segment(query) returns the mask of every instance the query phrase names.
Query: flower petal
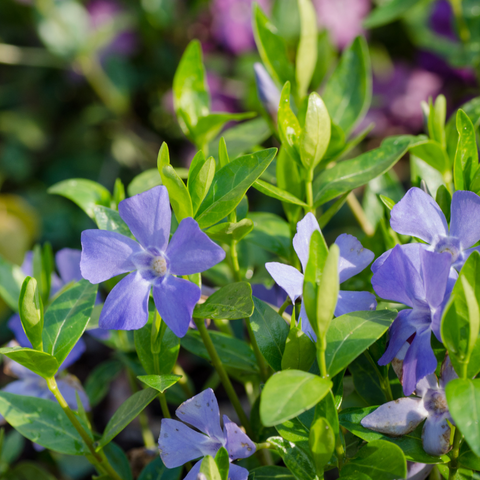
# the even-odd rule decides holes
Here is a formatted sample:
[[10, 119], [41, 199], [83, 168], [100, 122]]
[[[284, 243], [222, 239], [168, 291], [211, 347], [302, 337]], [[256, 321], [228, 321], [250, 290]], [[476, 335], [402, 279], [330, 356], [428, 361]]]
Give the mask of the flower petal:
[[426, 329], [417, 333], [410, 346], [404, 360], [403, 367], [403, 391], [406, 396], [411, 395], [415, 390], [417, 383], [424, 377], [435, 372], [437, 364], [436, 358], [431, 347], [431, 329]]
[[174, 468], [183, 465], [187, 462], [207, 455], [215, 456], [218, 450], [222, 447], [221, 443], [201, 433], [195, 431], [179, 421], [165, 418], [161, 420], [161, 428], [158, 444], [159, 442], [160, 455], [164, 464], [168, 468]]
[[8, 321], [7, 325], [14, 335], [16, 340], [21, 347], [28, 348], [32, 348], [32, 345], [25, 332], [20, 318], [19, 314], [13, 314]]
[[340, 290], [339, 292], [337, 304], [335, 310], [335, 317], [356, 311], [375, 310], [377, 305], [376, 299], [374, 295], [368, 292], [344, 291]]
[[340, 283], [345, 281], [364, 270], [372, 261], [374, 258], [374, 253], [363, 247], [356, 237], [346, 234], [341, 234], [335, 241], [339, 248], [340, 254], [338, 269]]
[[456, 270], [460, 271], [466, 261], [473, 251], [476, 251], [480, 253], [480, 246], [476, 246], [478, 247], [474, 247], [464, 250], [462, 253], [458, 258], [456, 262], [452, 265]]
[[[419, 269], [421, 264], [420, 257], [421, 250], [430, 248], [427, 244], [415, 243], [411, 243], [409, 244], [401, 245], [399, 246], [404, 254], [408, 257], [411, 262], [413, 266]], [[383, 254], [374, 261], [371, 267], [372, 272], [375, 273], [383, 264], [389, 256], [394, 249], [390, 249]]]
[[361, 421], [361, 426], [377, 432], [393, 436], [398, 436], [407, 434], [411, 432], [425, 419], [428, 414], [423, 406], [423, 399], [405, 397], [383, 404], [373, 412], [366, 416]]
[[81, 251], [76, 249], [65, 248], [58, 251], [55, 257], [56, 261], [56, 265], [58, 270], [60, 274], [61, 279], [64, 284], [70, 283], [72, 281], [76, 282], [82, 279], [82, 275], [80, 269]]
[[246, 458], [254, 454], [256, 450], [255, 444], [251, 440], [241, 429], [238, 425], [233, 422], [225, 415], [223, 416], [224, 430], [227, 441], [225, 447], [229, 454], [230, 461]]
[[69, 367], [74, 363], [82, 356], [86, 349], [86, 345], [84, 340], [81, 337], [69, 353], [61, 365], [60, 364], [59, 371], [60, 371]]
[[211, 240], [199, 227], [197, 222], [192, 218], [186, 218], [181, 221], [168, 246], [166, 253], [168, 261], [170, 272], [176, 275], [188, 275], [205, 271], [222, 261], [225, 257], [225, 251]]
[[310, 240], [312, 235], [315, 230], [321, 231], [317, 220], [313, 214], [308, 212], [302, 220], [297, 223], [297, 232], [293, 239], [293, 247], [299, 258], [304, 272], [308, 261], [309, 254]]
[[317, 338], [315, 333], [308, 318], [305, 307], [304, 303], [302, 300], [301, 307], [299, 317], [299, 321], [301, 318], [301, 327], [302, 331], [306, 334], [315, 342], [316, 342]]
[[433, 198], [422, 190], [418, 188], [414, 187], [407, 192], [400, 202], [395, 205], [391, 212], [391, 219], [390, 223], [393, 230], [400, 234], [409, 235], [419, 238], [428, 243], [433, 243], [435, 239], [441, 236], [448, 236], [448, 226], [444, 215], [440, 208]]
[[229, 470], [229, 480], [247, 480], [249, 475], [249, 471], [246, 469], [237, 465], [233, 464], [231, 464]]
[[445, 417], [440, 415], [438, 416], [432, 415], [427, 418], [423, 428], [422, 437], [423, 447], [426, 453], [435, 456], [439, 456], [447, 453], [450, 449], [450, 427]]
[[118, 210], [121, 217], [126, 223], [135, 237], [144, 248], [155, 247], [162, 251], [167, 248], [171, 226], [171, 213], [168, 192], [165, 186], [157, 186], [149, 190], [124, 200], [119, 203]]
[[469, 248], [480, 240], [480, 223], [478, 220], [480, 217], [480, 197], [475, 193], [468, 191], [456, 191], [453, 195], [451, 205], [450, 235], [459, 239], [462, 245], [463, 249]]
[[143, 279], [136, 271], [128, 275], [117, 284], [111, 291], [106, 300], [99, 319], [99, 327], [103, 329], [128, 330], [138, 329], [144, 326], [148, 319], [148, 300], [151, 286], [149, 282]]
[[422, 250], [421, 255], [423, 279], [425, 290], [425, 298], [430, 307], [437, 308], [444, 300], [447, 283], [451, 268], [451, 256], [448, 252], [442, 253], [438, 253]]
[[186, 335], [191, 320], [194, 307], [201, 297], [201, 291], [199, 287], [191, 282], [169, 275], [162, 282], [153, 286], [153, 296], [157, 310], [162, 318], [173, 332], [176, 335], [181, 338]]
[[302, 295], [303, 291], [304, 275], [294, 268], [294, 267], [276, 262], [270, 262], [265, 264], [266, 269], [278, 285], [286, 291], [293, 303]]
[[447, 354], [442, 364], [441, 371], [441, 375], [439, 383], [442, 388], [445, 388], [450, 381], [459, 378], [453, 367], [450, 358], [448, 354]]
[[220, 413], [216, 397], [212, 389], [209, 388], [198, 394], [181, 404], [176, 411], [176, 415], [180, 420], [193, 426], [205, 434], [215, 438], [222, 443], [226, 440], [220, 425]]
[[417, 382], [415, 390], [415, 394], [419, 397], [424, 397], [428, 390], [438, 390], [438, 382], [437, 378], [435, 374], [429, 374], [424, 377]]
[[431, 472], [434, 467], [434, 464], [426, 464], [414, 462], [407, 462], [407, 480], [425, 480]]
[[201, 465], [203, 459], [202, 459], [195, 463], [195, 464], [184, 479], [182, 480], [201, 480], [205, 479], [206, 480], [206, 477], [204, 475], [203, 478], [200, 476], [199, 477]]
[[143, 251], [139, 244], [133, 240], [118, 233], [102, 230], [87, 230], [82, 232], [81, 237], [82, 249], [80, 265], [81, 273], [84, 278], [95, 284], [99, 283], [121, 274], [135, 270], [135, 266], [131, 259], [132, 254], [139, 253]]
[[398, 244], [392, 251], [381, 267], [377, 269], [372, 278], [372, 286], [379, 297], [390, 300], [399, 302], [409, 306], [413, 306], [415, 299], [421, 299], [425, 298], [424, 288], [422, 278], [410, 260], [405, 254]]

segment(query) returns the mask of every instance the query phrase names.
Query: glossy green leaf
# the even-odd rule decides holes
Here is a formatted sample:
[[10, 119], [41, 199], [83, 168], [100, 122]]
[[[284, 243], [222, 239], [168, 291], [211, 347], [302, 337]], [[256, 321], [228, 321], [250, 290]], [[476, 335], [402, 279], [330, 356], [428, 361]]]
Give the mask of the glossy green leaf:
[[447, 384], [445, 391], [448, 405], [450, 413], [456, 425], [464, 436], [472, 451], [478, 456], [480, 456], [480, 380], [460, 379], [454, 379]]
[[281, 257], [289, 258], [292, 252], [290, 228], [287, 222], [282, 218], [275, 214], [263, 212], [251, 212], [248, 217], [254, 222], [254, 229], [245, 239], [249, 242]]
[[221, 480], [228, 480], [228, 476], [230, 463], [229, 458], [229, 454], [225, 447], [221, 447], [218, 451], [215, 457], [215, 463], [216, 463]]
[[[455, 157], [456, 150], [458, 143], [458, 133], [456, 125], [456, 114], [452, 114], [449, 119], [446, 126], [447, 151], [451, 159]], [[465, 112], [472, 122], [476, 129], [480, 124], [480, 97], [475, 97], [459, 107]]]
[[304, 333], [299, 327], [294, 327], [290, 329], [285, 345], [285, 350], [281, 362], [281, 366], [282, 370], [291, 369], [298, 370], [309, 371], [316, 357], [316, 348], [309, 336]]
[[58, 403], [45, 399], [33, 397], [22, 396], [0, 391], [0, 413], [11, 426], [31, 441], [51, 450], [69, 455], [88, 455], [89, 451], [82, 439]]
[[[265, 426], [273, 426], [295, 417], [316, 405], [328, 392], [332, 385], [331, 381], [309, 373], [298, 370], [285, 370], [274, 375], [267, 381], [261, 395], [260, 408], [260, 414], [262, 422]], [[288, 391], [288, 395], [284, 394]]]
[[449, 462], [449, 457], [445, 455], [441, 457], [436, 457], [428, 454], [423, 450], [422, 435], [423, 424], [418, 426], [413, 432], [399, 437], [392, 437], [364, 428], [361, 424], [361, 420], [366, 416], [374, 411], [378, 407], [374, 406], [363, 408], [348, 408], [339, 412], [339, 424], [358, 437], [368, 442], [379, 440], [384, 440], [393, 443], [402, 449], [405, 456], [408, 461], [430, 464]]
[[317, 472], [321, 475], [325, 466], [326, 466], [333, 454], [335, 447], [335, 434], [327, 419], [320, 417], [315, 420], [311, 427], [309, 438], [310, 447]]
[[255, 182], [265, 170], [274, 158], [277, 150], [274, 148], [262, 150], [252, 154], [236, 158], [227, 165], [216, 172], [212, 185], [209, 192], [200, 207], [195, 217], [201, 229], [206, 228], [220, 221], [233, 211], [240, 202], [250, 186]]
[[120, 374], [123, 369], [122, 363], [116, 360], [108, 360], [96, 366], [90, 373], [85, 382], [85, 391], [87, 394], [91, 407], [98, 405], [110, 391], [110, 386], [114, 379]]
[[454, 162], [454, 181], [456, 190], [470, 190], [475, 174], [478, 169], [478, 151], [476, 141], [476, 133], [472, 122], [465, 112], [460, 109], [457, 113], [457, 117], [456, 124], [459, 137]]
[[295, 205], [306, 207], [308, 205], [299, 199], [295, 196], [287, 191], [283, 190], [276, 186], [268, 183], [262, 180], [258, 179], [253, 185], [254, 188], [260, 192], [270, 197], [274, 198], [283, 202], [289, 203]]
[[94, 212], [95, 220], [99, 229], [115, 232], [128, 237], [133, 238], [133, 236], [128, 227], [121, 217], [117, 211], [103, 206], [94, 206]]
[[282, 370], [282, 358], [285, 348], [287, 338], [289, 334], [289, 327], [283, 318], [272, 308], [264, 302], [254, 297], [253, 298], [255, 308], [250, 320], [252, 329], [259, 348], [266, 361], [276, 371]]
[[282, 85], [287, 81], [294, 81], [295, 75], [293, 67], [288, 58], [285, 42], [278, 32], [275, 26], [269, 20], [258, 5], [254, 4], [253, 9], [253, 30], [256, 44], [261, 58], [270, 76], [275, 80], [277, 84]]
[[162, 393], [169, 388], [179, 381], [182, 377], [178, 375], [170, 374], [165, 375], [146, 375], [138, 376], [137, 378], [146, 385]]
[[479, 457], [473, 453], [467, 443], [466, 441], [461, 444], [458, 460], [459, 465], [473, 470], [480, 471], [480, 457]]
[[389, 210], [393, 210], [391, 209], [395, 206], [396, 202], [390, 198], [380, 194], [379, 197], [382, 202], [387, 208]]
[[363, 117], [370, 105], [372, 92], [372, 85], [370, 61], [367, 44], [363, 37], [357, 37], [349, 47], [344, 50], [340, 62], [326, 84], [322, 97], [333, 122], [338, 125], [348, 134]]
[[154, 187], [162, 184], [161, 178], [159, 172], [157, 168], [152, 168], [144, 171], [138, 175], [134, 177], [128, 186], [127, 191], [129, 196], [133, 196], [146, 191]]
[[97, 451], [106, 445], [117, 435], [134, 419], [157, 397], [159, 393], [158, 390], [151, 388], [147, 388], [137, 392], [125, 401], [116, 411], [108, 423], [101, 438], [97, 443]]
[[446, 185], [441, 185], [437, 190], [435, 200], [440, 207], [445, 216], [447, 222], [450, 222], [451, 207], [452, 195], [445, 186]]
[[[258, 374], [258, 367], [254, 353], [248, 344], [238, 339], [216, 331], [209, 331], [210, 335], [219, 356], [222, 362], [225, 367], [234, 368], [249, 373]], [[189, 330], [186, 336], [181, 339], [181, 343], [184, 348], [190, 352], [203, 358], [209, 361], [210, 357], [198, 332], [199, 331]]]
[[138, 480], [181, 480], [183, 470], [183, 466], [172, 469], [168, 469], [163, 463], [160, 457], [158, 457], [151, 462], [144, 468], [142, 472], [138, 478]]
[[442, 173], [450, 169], [450, 161], [445, 151], [439, 143], [434, 140], [426, 140], [417, 144], [411, 148], [411, 153], [419, 158], [437, 170]]
[[375, 311], [361, 311], [343, 315], [333, 320], [327, 333], [327, 348], [325, 353], [328, 372], [331, 377], [334, 376], [346, 367], [387, 331], [390, 326], [397, 315], [397, 311], [387, 310], [379, 310]]
[[315, 206], [319, 206], [346, 192], [354, 189], [367, 183], [371, 180], [383, 174], [391, 168], [407, 151], [414, 137], [401, 136], [399, 137], [391, 137], [382, 142], [380, 147], [365, 153], [353, 159], [343, 161], [337, 164], [333, 167], [322, 172], [315, 180], [313, 184], [314, 200]]
[[47, 192], [51, 194], [55, 194], [63, 196], [69, 199], [78, 205], [90, 218], [94, 219], [94, 207], [97, 205], [110, 206], [111, 198], [110, 192], [104, 187], [96, 182], [85, 179], [69, 179], [60, 182], [50, 187]]
[[296, 417], [275, 426], [276, 430], [282, 437], [282, 438], [291, 442], [304, 451], [310, 457], [309, 435], [310, 431], [310, 422], [301, 421], [300, 417]]
[[194, 318], [226, 319], [231, 320], [246, 318], [251, 316], [253, 312], [254, 306], [252, 299], [252, 290], [250, 284], [246, 282], [239, 282], [227, 285], [221, 288], [208, 297], [205, 303], [197, 304], [193, 313]]
[[219, 168], [221, 168], [228, 164], [230, 161], [225, 139], [224, 137], [221, 137], [219, 142], [218, 145], [218, 162]]
[[19, 303], [19, 314], [24, 330], [34, 349], [41, 351], [43, 349], [42, 340], [42, 333], [44, 320], [43, 305], [42, 299], [41, 299], [36, 279], [27, 276], [21, 288]]
[[300, 17], [301, 27], [300, 38], [297, 49], [295, 69], [295, 74], [296, 78], [298, 94], [300, 98], [306, 97], [315, 68], [317, 60], [317, 17], [315, 9], [312, 4], [311, 0], [297, 0]]
[[8, 261], [1, 256], [0, 257], [0, 296], [11, 309], [18, 312], [18, 305], [21, 288], [24, 280], [26, 276], [20, 267]]
[[363, 22], [364, 27], [368, 29], [378, 27], [393, 22], [402, 16], [420, 0], [391, 0], [374, 9]]
[[[103, 450], [108, 461], [112, 466], [122, 480], [133, 480], [132, 472], [130, 467], [130, 463], [126, 453], [120, 446], [113, 442], [110, 442]], [[109, 480], [112, 477], [108, 477]]]
[[44, 351], [54, 356], [61, 365], [67, 356], [85, 331], [87, 325], [93, 310], [97, 293], [98, 286], [90, 284], [87, 280], [82, 279], [56, 298], [49, 307], [45, 314], [44, 321], [44, 326], [42, 335]]
[[188, 177], [187, 187], [192, 201], [193, 214], [195, 214], [206, 195], [214, 178], [216, 165], [214, 158], [210, 156], [207, 160], [201, 150], [195, 156], [190, 166]]
[[209, 455], [206, 455], [201, 462], [200, 473], [204, 475], [206, 479], [213, 480], [222, 480], [219, 470], [215, 462], [214, 458]]
[[250, 471], [250, 476], [249, 474], [248, 480], [295, 480], [295, 478], [290, 472], [287, 468], [278, 466], [264, 466], [262, 467], [258, 467]]
[[322, 99], [316, 92], [312, 92], [308, 98], [308, 104], [305, 119], [305, 123], [299, 141], [299, 149], [302, 163], [307, 170], [312, 170], [320, 163], [326, 152], [330, 141], [331, 129], [331, 122], [329, 114], [325, 105]]
[[[335, 379], [331, 379], [334, 383], [332, 391], [327, 394], [317, 405], [315, 409], [315, 419], [320, 418], [325, 418], [328, 422], [332, 429], [335, 435], [339, 435], [340, 431], [337, 411], [337, 407], [333, 391], [335, 390]], [[343, 384], [343, 375], [340, 383]]]
[[253, 221], [246, 218], [238, 222], [223, 222], [208, 228], [205, 232], [210, 238], [218, 242], [221, 242], [229, 244], [234, 240], [239, 241], [251, 232], [254, 227]]
[[359, 473], [368, 475], [372, 475], [372, 465], [375, 469], [375, 480], [393, 480], [407, 477], [407, 466], [405, 456], [400, 448], [392, 443], [382, 440], [376, 440], [369, 443], [360, 449], [353, 459], [352, 459], [342, 468], [342, 475], [354, 475]]
[[301, 166], [300, 148], [299, 144], [301, 139], [302, 131], [298, 120], [290, 106], [290, 84], [288, 81], [284, 86], [281, 93], [280, 103], [278, 111], [278, 131], [283, 148], [285, 148], [289, 156]]
[[429, 99], [428, 112], [428, 132], [431, 138], [433, 139], [441, 145], [442, 149], [445, 149], [446, 145], [445, 130], [446, 108], [446, 100], [444, 95], [441, 94], [436, 97], [434, 104], [431, 98]]
[[45, 378], [51, 377], [55, 375], [60, 365], [56, 358], [48, 353], [34, 350], [30, 348], [18, 347], [5, 347], [0, 349], [0, 354], [4, 355], [27, 368], [33, 372]]

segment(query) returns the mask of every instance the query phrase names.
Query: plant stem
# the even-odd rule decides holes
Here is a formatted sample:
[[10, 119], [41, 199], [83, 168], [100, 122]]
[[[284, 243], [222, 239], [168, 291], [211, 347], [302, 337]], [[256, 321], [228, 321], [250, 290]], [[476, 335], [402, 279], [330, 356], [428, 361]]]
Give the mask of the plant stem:
[[166, 399], [165, 393], [160, 393], [158, 397], [164, 418], [166, 418], [170, 419], [171, 417]]
[[181, 366], [177, 363], [174, 367], [172, 372], [176, 375], [180, 375], [182, 378], [179, 379], [178, 383], [188, 398], [190, 398], [194, 396], [194, 392], [190, 386], [189, 383], [188, 378], [186, 373]]
[[287, 298], [278, 311], [278, 313], [281, 317], [282, 316], [286, 309], [291, 303], [290, 297], [287, 296]]
[[324, 338], [322, 342], [322, 340], [317, 340], [317, 359], [321, 374], [322, 378], [327, 378], [329, 377], [327, 368], [326, 363], [325, 353], [326, 349], [326, 342]]
[[315, 214], [315, 211], [313, 197], [313, 170], [307, 172], [306, 187], [306, 202], [308, 205], [308, 207], [304, 207], [305, 211], [305, 215], [306, 214], [310, 212], [314, 214]]
[[101, 472], [109, 475], [114, 480], [122, 480], [118, 474], [110, 464], [102, 449], [98, 453], [95, 449], [93, 440], [88, 432], [84, 428], [75, 414], [70, 408], [64, 398], [59, 389], [55, 377], [50, 378], [46, 379], [47, 385], [52, 394], [53, 394], [63, 410], [83, 440], [91, 453], [94, 460], [95, 460], [94, 464]]
[[343, 465], [345, 458], [345, 452], [341, 439], [341, 433], [338, 433], [340, 434], [336, 436], [335, 449], [338, 464], [337, 466], [340, 471], [343, 466]]
[[252, 437], [252, 432], [249, 421], [240, 403], [240, 401], [235, 391], [231, 382], [212, 341], [203, 319], [194, 318], [195, 323], [202, 338], [204, 344], [207, 350], [213, 365], [219, 375], [226, 392], [238, 416], [248, 435]]
[[346, 201], [357, 221], [366, 235], [370, 237], [374, 235], [375, 232], [362, 207], [354, 193], [350, 192], [348, 196]]
[[367, 349], [364, 354], [376, 373], [380, 383], [380, 386], [388, 402], [393, 401], [393, 395], [391, 389], [390, 383], [388, 377], [388, 372], [387, 374], [387, 378], [384, 377], [380, 371], [377, 364], [371, 356]]
[[242, 279], [238, 258], [237, 245], [238, 242], [236, 240], [232, 240], [231, 245], [230, 254], [231, 256], [233, 273], [236, 281], [241, 283]]
[[458, 469], [458, 460], [460, 449], [461, 444], [463, 436], [457, 426], [455, 432], [453, 446], [452, 450], [449, 455], [452, 460], [448, 463], [449, 473], [448, 480], [454, 480], [456, 476]]

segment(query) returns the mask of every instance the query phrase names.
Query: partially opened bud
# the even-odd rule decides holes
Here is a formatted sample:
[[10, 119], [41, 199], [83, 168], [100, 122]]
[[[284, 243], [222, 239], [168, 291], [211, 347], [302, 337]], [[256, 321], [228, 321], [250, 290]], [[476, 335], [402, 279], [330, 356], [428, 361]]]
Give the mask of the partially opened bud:
[[24, 330], [34, 349], [39, 350], [43, 350], [42, 333], [44, 320], [43, 313], [43, 304], [36, 279], [31, 277], [27, 276], [22, 285], [19, 300], [19, 313]]

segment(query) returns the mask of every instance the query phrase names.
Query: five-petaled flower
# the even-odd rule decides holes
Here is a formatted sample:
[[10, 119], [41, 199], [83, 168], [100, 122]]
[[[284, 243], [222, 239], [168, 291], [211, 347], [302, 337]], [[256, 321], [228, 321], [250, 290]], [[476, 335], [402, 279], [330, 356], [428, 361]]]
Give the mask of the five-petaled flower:
[[[167, 468], [175, 468], [195, 459], [209, 455], [214, 457], [220, 448], [224, 447], [228, 452], [230, 461], [249, 457], [254, 454], [256, 449], [255, 445], [243, 431], [224, 414], [223, 418], [224, 428], [220, 427], [220, 413], [217, 401], [213, 390], [209, 388], [180, 405], [176, 411], [176, 416], [200, 431], [194, 430], [178, 420], [168, 419], [162, 419], [159, 440], [160, 457]], [[247, 480], [249, 470], [231, 463], [229, 471], [229, 480]], [[201, 464], [201, 459], [193, 467], [184, 480], [196, 480]]]
[[[391, 212], [391, 226], [394, 231], [401, 234], [415, 236], [428, 244], [423, 247], [438, 253], [447, 252], [451, 255], [451, 263], [455, 269], [460, 270], [468, 257], [474, 250], [480, 251], [480, 247], [470, 248], [480, 240], [480, 224], [478, 220], [480, 216], [480, 197], [473, 192], [465, 191], [456, 191], [452, 196], [450, 228], [444, 214], [433, 198], [422, 190], [414, 187], [410, 189], [399, 203], [394, 206]], [[413, 244], [402, 246], [409, 249]]]
[[454, 424], [448, 409], [445, 393], [445, 388], [448, 382], [458, 377], [453, 368], [448, 356], [443, 361], [440, 382], [434, 374], [427, 375], [418, 382], [415, 389], [416, 397], [406, 397], [384, 404], [362, 419], [361, 423], [363, 427], [385, 434], [393, 436], [405, 435], [413, 431], [426, 418], [422, 434], [422, 441], [425, 452], [431, 455], [438, 456], [445, 454], [450, 450], [450, 427], [448, 422]]
[[156, 308], [164, 321], [178, 337], [183, 337], [187, 332], [195, 305], [200, 298], [201, 292], [199, 287], [190, 281], [176, 277], [203, 272], [224, 259], [226, 253], [202, 232], [194, 219], [189, 217], [182, 220], [169, 243], [171, 223], [171, 213], [167, 189], [163, 186], [157, 186], [145, 192], [124, 200], [118, 206], [119, 213], [130, 229], [137, 241], [115, 232], [102, 230], [87, 230], [82, 233], [82, 253], [80, 266], [83, 277], [93, 283], [99, 283], [121, 274], [131, 272], [116, 285], [107, 297], [99, 322], [100, 328], [129, 330], [142, 328], [148, 320], [148, 301], [151, 288]]
[[[340, 255], [338, 269], [340, 283], [344, 282], [365, 269], [374, 257], [373, 252], [364, 248], [356, 238], [347, 234], [342, 234], [335, 241], [340, 250]], [[291, 266], [275, 262], [266, 263], [266, 268], [277, 284], [285, 290], [293, 303], [301, 296], [303, 291], [304, 275], [295, 268]], [[297, 232], [293, 240], [293, 245], [302, 265], [303, 271], [305, 271], [309, 256], [310, 240], [312, 235], [315, 230], [321, 231], [317, 221], [313, 213], [308, 213], [302, 220], [297, 223]], [[368, 292], [344, 291], [340, 290], [335, 311], [335, 316], [362, 310], [374, 310], [376, 306], [375, 296]], [[316, 336], [307, 317], [303, 302], [302, 301], [300, 316], [302, 323], [302, 330], [315, 340]]]

